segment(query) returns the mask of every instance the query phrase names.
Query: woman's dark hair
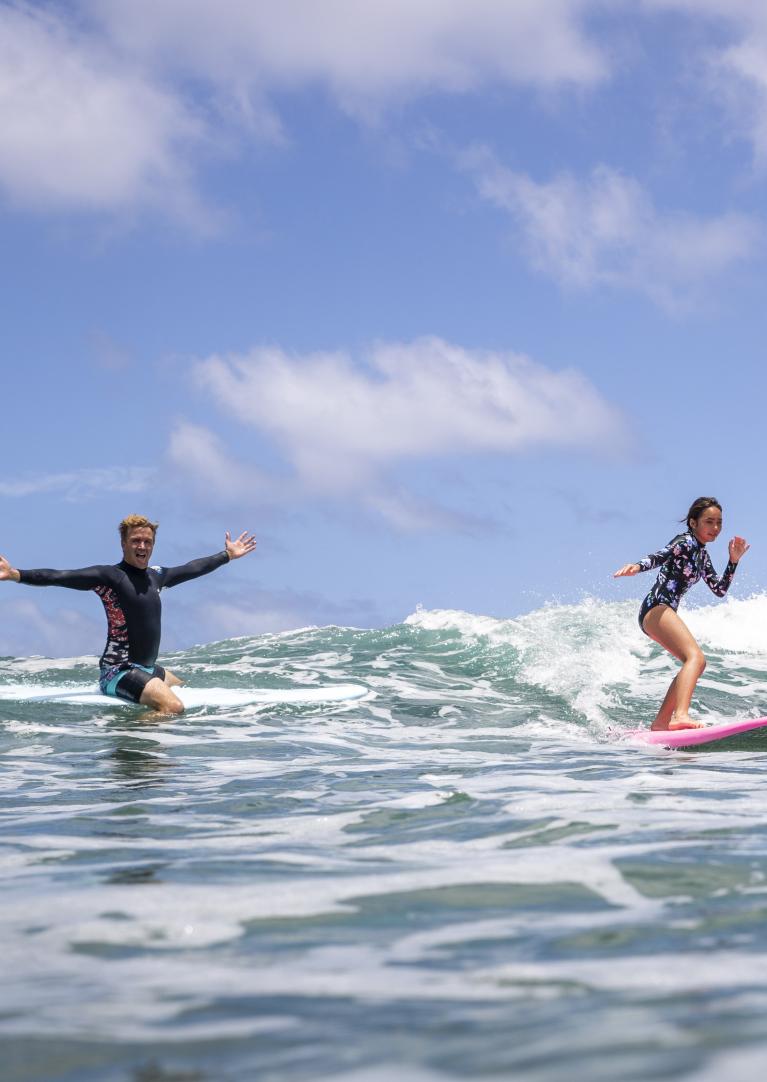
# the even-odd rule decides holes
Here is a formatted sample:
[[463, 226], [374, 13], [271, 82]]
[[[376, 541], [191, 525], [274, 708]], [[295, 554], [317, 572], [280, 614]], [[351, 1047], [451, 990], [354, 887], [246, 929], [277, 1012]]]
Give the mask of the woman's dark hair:
[[697, 520], [704, 511], [714, 506], [722, 512], [722, 506], [717, 499], [712, 497], [700, 497], [693, 502], [688, 511], [685, 519], [679, 520], [685, 523], [689, 528], [691, 519]]

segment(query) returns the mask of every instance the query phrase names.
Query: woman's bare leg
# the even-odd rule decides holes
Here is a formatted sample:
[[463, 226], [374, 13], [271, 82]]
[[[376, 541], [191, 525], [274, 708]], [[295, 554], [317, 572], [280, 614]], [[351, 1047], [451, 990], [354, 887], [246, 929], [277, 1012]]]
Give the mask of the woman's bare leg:
[[670, 685], [655, 719], [652, 727], [660, 729], [668, 729], [676, 709], [677, 681], [676, 675]]
[[649, 636], [682, 662], [682, 667], [670, 686], [651, 728], [656, 729], [676, 729], [698, 727], [702, 724], [689, 718], [689, 708], [695, 687], [706, 666], [705, 658], [692, 634], [675, 611], [666, 605], [658, 605], [651, 609], [644, 618], [643, 628]]
[[165, 676], [164, 683], [169, 687], [182, 686], [185, 682], [171, 671], [165, 668]]

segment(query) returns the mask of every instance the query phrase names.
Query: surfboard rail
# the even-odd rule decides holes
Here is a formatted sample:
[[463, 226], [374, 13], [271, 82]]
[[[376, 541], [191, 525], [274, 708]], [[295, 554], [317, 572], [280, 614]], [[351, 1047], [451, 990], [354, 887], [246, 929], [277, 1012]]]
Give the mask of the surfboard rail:
[[[369, 688], [361, 684], [341, 683], [287, 688], [212, 688], [181, 686], [173, 689], [187, 708], [210, 707], [233, 707], [249, 705], [278, 705], [345, 702], [361, 699], [369, 693]], [[137, 705], [115, 697], [103, 695], [91, 685], [66, 685], [52, 686], [15, 684], [0, 686], [0, 700], [20, 702], [43, 702], [130, 708]]]
[[673, 749], [704, 745], [746, 733], [758, 729], [767, 727], [767, 716], [762, 718], [732, 721], [690, 729], [668, 730], [634, 729], [625, 732], [622, 738], [639, 743], [664, 746]]

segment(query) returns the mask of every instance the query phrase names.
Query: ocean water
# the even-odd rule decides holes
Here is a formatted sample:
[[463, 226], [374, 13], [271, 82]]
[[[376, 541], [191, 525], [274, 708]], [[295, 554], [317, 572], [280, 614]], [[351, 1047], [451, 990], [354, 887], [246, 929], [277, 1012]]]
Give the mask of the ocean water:
[[[636, 604], [593, 601], [551, 607], [505, 621], [459, 612], [419, 611], [387, 630], [316, 628], [200, 646], [165, 659], [196, 686], [236, 688], [363, 682], [371, 691], [363, 701], [337, 705], [212, 707], [160, 724], [137, 709], [0, 700], [2, 894], [0, 898], [0, 1078], [5, 1082], [449, 1082], [453, 1080], [750, 1079], [767, 1065], [767, 736], [757, 733], [713, 749], [676, 753], [619, 740], [622, 731], [649, 722], [675, 668], [636, 626]], [[767, 715], [767, 595], [685, 611], [710, 660], [694, 705], [702, 718]], [[0, 659], [0, 685], [91, 685], [94, 658]]]

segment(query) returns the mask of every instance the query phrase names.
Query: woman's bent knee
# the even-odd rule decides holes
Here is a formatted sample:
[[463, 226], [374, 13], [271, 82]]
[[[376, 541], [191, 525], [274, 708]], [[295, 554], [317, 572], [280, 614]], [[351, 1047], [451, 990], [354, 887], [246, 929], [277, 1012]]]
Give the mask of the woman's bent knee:
[[696, 649], [689, 654], [685, 659], [685, 663], [693, 667], [696, 671], [698, 676], [702, 675], [706, 668], [706, 658], [700, 649]]

